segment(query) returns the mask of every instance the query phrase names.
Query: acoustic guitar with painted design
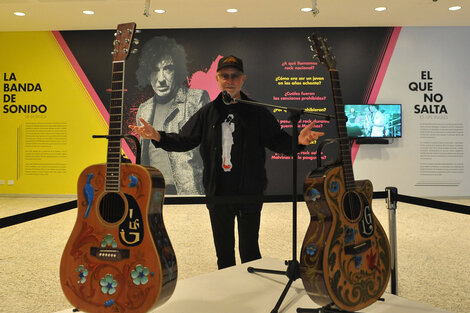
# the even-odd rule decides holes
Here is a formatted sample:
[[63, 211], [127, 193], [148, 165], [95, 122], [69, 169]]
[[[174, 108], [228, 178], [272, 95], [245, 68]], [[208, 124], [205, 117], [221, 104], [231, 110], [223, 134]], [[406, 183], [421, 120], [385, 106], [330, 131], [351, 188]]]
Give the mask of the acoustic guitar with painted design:
[[121, 157], [122, 124], [123, 114], [125, 63], [134, 41], [135, 23], [119, 24], [115, 34], [112, 68], [112, 83], [109, 113], [109, 131], [106, 163], [89, 166], [79, 175], [77, 200], [78, 206], [77, 218], [70, 237], [63, 252], [60, 267], [61, 286], [66, 297], [73, 306], [81, 311], [96, 313], [116, 312], [137, 313], [146, 312], [168, 300], [174, 291], [177, 280], [177, 267], [176, 258], [163, 222], [162, 212], [165, 188], [165, 181], [160, 171], [155, 168], [122, 162]]
[[320, 62], [327, 65], [330, 77], [335, 108], [336, 125], [338, 134], [339, 157], [336, 163], [325, 166], [320, 166], [307, 175], [304, 186], [304, 195], [311, 219], [301, 250], [300, 265], [301, 278], [307, 293], [314, 302], [322, 306], [335, 307], [345, 311], [356, 311], [370, 305], [380, 298], [387, 286], [390, 275], [390, 248], [387, 235], [372, 211], [373, 186], [369, 180], [355, 181], [352, 166], [350, 147], [350, 141], [347, 136], [346, 121], [342, 100], [339, 77], [334, 58], [324, 39], [313, 34], [309, 39], [312, 49], [316, 54]]

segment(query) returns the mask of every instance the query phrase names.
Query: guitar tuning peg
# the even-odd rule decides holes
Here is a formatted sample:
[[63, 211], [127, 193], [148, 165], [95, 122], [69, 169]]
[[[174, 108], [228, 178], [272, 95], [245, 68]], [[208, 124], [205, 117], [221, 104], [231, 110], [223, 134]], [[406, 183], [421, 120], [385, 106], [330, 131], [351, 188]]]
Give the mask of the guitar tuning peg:
[[318, 58], [318, 56], [319, 55], [315, 54], [311, 57], [314, 59]]
[[111, 55], [113, 55], [117, 54], [117, 50], [113, 50], [111, 53]]
[[315, 51], [314, 47], [311, 45], [310, 48], [311, 51]]
[[122, 34], [123, 33], [119, 30], [117, 30], [114, 34], [115, 37], [117, 37], [117, 36]]
[[138, 49], [134, 48], [136, 49], [132, 49], [131, 52], [131, 54], [136, 54], [138, 51]]
[[135, 38], [133, 40], [134, 45], [139, 45], [140, 41], [139, 39]]
[[135, 32], [135, 33], [140, 34], [142, 31], [140, 29], [136, 29]]

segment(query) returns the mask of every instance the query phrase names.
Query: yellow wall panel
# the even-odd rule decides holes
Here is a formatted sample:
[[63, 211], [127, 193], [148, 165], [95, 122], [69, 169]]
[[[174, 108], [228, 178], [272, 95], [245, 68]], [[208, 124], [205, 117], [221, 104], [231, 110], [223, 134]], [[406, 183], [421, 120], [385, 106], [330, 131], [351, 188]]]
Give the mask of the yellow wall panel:
[[77, 181], [80, 172], [88, 165], [105, 162], [106, 156], [106, 139], [91, 139], [94, 134], [107, 134], [108, 126], [82, 81], [84, 77], [79, 76], [52, 32], [0, 32], [0, 41], [2, 45], [0, 52], [1, 95], [2, 99], [0, 114], [0, 144], [1, 150], [0, 175], [0, 194], [75, 194]]

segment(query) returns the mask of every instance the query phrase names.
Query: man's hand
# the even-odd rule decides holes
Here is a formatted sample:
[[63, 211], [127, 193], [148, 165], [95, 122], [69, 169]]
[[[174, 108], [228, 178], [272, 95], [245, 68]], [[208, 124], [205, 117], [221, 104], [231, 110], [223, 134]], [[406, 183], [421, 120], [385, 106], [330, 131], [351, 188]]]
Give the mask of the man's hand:
[[154, 127], [142, 118], [140, 118], [140, 122], [144, 125], [143, 126], [139, 126], [129, 125], [129, 128], [140, 136], [145, 139], [151, 139], [156, 141], [159, 142], [161, 138], [160, 133], [153, 128]]
[[313, 131], [311, 130], [315, 124], [317, 122], [313, 121], [303, 129], [300, 133], [298, 137], [298, 143], [304, 145], [308, 145], [312, 143], [313, 141], [318, 139], [319, 137], [324, 135], [324, 133], [323, 132], [319, 132]]

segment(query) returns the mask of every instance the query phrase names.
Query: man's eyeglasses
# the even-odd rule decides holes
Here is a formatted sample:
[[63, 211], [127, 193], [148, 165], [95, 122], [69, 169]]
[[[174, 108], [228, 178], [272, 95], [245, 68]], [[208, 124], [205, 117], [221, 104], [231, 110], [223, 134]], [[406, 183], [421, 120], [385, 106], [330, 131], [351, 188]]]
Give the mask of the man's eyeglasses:
[[233, 80], [237, 80], [241, 78], [243, 74], [239, 72], [235, 72], [237, 73], [230, 73], [232, 74], [226, 73], [220, 73], [218, 74], [219, 78], [220, 78], [225, 81], [229, 80], [231, 78]]

